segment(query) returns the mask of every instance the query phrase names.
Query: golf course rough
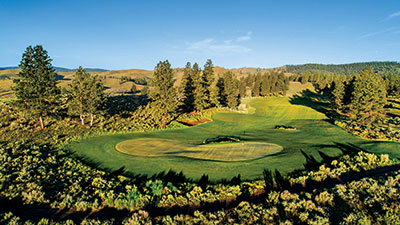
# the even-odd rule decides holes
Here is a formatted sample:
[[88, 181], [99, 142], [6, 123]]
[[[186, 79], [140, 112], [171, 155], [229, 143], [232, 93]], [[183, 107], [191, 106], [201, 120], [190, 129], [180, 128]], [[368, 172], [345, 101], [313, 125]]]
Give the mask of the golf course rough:
[[118, 143], [115, 147], [117, 151], [135, 156], [154, 157], [170, 156], [185, 157], [195, 159], [228, 162], [237, 162], [257, 159], [280, 152], [283, 148], [276, 144], [256, 142], [246, 142], [224, 143], [201, 145], [194, 145], [186, 144], [171, 140], [150, 138], [141, 138], [139, 139], [134, 139], [128, 140]]
[[[306, 161], [304, 153], [318, 160], [322, 160], [321, 153], [330, 156], [337, 156], [343, 154], [345, 150], [357, 149], [379, 154], [384, 153], [396, 158], [400, 157], [399, 143], [366, 140], [348, 133], [343, 129], [329, 122], [328, 118], [322, 113], [316, 110], [322, 104], [329, 104], [327, 100], [318, 99], [314, 96], [294, 96], [292, 97], [271, 97], [250, 99], [245, 103], [256, 110], [252, 113], [218, 112], [212, 116], [212, 121], [194, 126], [177, 129], [168, 129], [152, 132], [137, 132], [93, 137], [69, 144], [67, 148], [74, 152], [78, 156], [87, 159], [105, 169], [116, 170], [123, 168], [124, 171], [136, 174], [145, 174], [150, 176], [163, 171], [173, 170], [177, 172], [182, 172], [190, 178], [198, 179], [204, 174], [208, 174], [210, 180], [217, 181], [221, 179], [229, 179], [240, 174], [242, 179], [257, 179], [262, 178], [263, 169], [273, 170], [277, 169], [283, 174], [304, 168]], [[225, 155], [226, 151], [233, 152], [232, 148], [237, 148], [239, 143], [258, 143], [279, 145], [283, 148], [275, 154], [271, 148], [271, 153], [258, 159], [257, 156], [264, 154], [265, 150], [249, 152], [249, 156], [242, 154], [237, 156], [231, 155], [230, 159]], [[202, 147], [204, 140], [220, 137], [238, 137], [240, 142], [206, 144]], [[295, 131], [275, 129], [276, 125], [295, 127]], [[138, 153], [138, 149], [128, 147], [133, 144], [140, 146], [142, 152]], [[151, 141], [143, 141], [143, 139], [151, 139]], [[168, 150], [171, 146], [175, 146], [172, 150]], [[227, 148], [232, 143], [231, 150]], [[168, 154], [167, 150], [174, 153]], [[117, 145], [119, 150], [115, 150]]]

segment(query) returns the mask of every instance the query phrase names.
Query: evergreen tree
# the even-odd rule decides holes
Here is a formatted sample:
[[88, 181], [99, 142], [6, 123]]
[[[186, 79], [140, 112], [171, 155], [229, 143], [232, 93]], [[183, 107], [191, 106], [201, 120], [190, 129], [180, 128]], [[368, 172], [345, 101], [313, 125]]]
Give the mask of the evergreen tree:
[[212, 94], [213, 88], [214, 78], [214, 74], [213, 65], [211, 59], [208, 59], [205, 64], [204, 66], [203, 75], [203, 83], [205, 86], [206, 91], [205, 92], [205, 100], [206, 98], [208, 105], [207, 103], [206, 108], [210, 107], [212, 103], [211, 92]]
[[252, 95], [253, 97], [257, 97], [260, 96], [261, 84], [261, 74], [257, 74], [255, 77], [252, 89]]
[[152, 83], [152, 88], [149, 94], [153, 102], [154, 107], [158, 110], [161, 115], [161, 119], [162, 127], [166, 127], [166, 117], [171, 114], [175, 113], [177, 108], [176, 91], [174, 85], [175, 79], [173, 78], [174, 74], [170, 64], [167, 60], [163, 62], [159, 62], [155, 68]]
[[225, 81], [224, 77], [219, 77], [217, 81], [216, 88], [217, 88], [218, 104], [221, 106], [226, 107], [227, 105], [227, 98], [225, 90]]
[[354, 92], [354, 85], [356, 78], [357, 74], [351, 74], [347, 79], [345, 83], [344, 92], [344, 94], [342, 102], [344, 107], [346, 107], [346, 111], [347, 110], [349, 105], [350, 105], [353, 92]]
[[238, 81], [236, 77], [232, 72], [228, 71], [229, 72], [224, 73], [223, 77], [224, 83], [224, 94], [226, 97], [226, 105], [230, 108], [234, 109], [237, 108], [238, 102], [239, 93], [238, 86]]
[[41, 128], [44, 129], [44, 124], [43, 117], [54, 111], [59, 95], [60, 91], [58, 87], [56, 86], [57, 82], [55, 78], [56, 73], [51, 64], [51, 59], [41, 45], [38, 45], [34, 47], [29, 46], [23, 55], [20, 65], [21, 70], [18, 74], [18, 78], [12, 81], [16, 84], [13, 88], [17, 98], [17, 103], [22, 107], [39, 116], [39, 119]]
[[390, 96], [399, 96], [400, 94], [400, 76], [399, 74], [395, 74], [391, 72], [392, 73], [388, 73], [384, 74], [383, 78], [385, 82], [385, 85], [387, 90], [387, 94]]
[[192, 75], [193, 75], [191, 66], [190, 62], [187, 62], [182, 79], [181, 84], [181, 92], [183, 96], [182, 97], [182, 108], [184, 112], [192, 112], [194, 109], [194, 92], [195, 90], [194, 83]]
[[221, 106], [220, 101], [220, 87], [223, 87], [223, 79], [222, 82], [222, 86], [220, 82], [220, 77], [215, 84], [213, 84], [211, 89], [210, 96], [210, 100], [211, 104], [215, 105], [217, 107]]
[[271, 92], [271, 85], [273, 85], [270, 80], [268, 74], [264, 74], [261, 78], [260, 91], [260, 95], [263, 96], [268, 96]]
[[339, 111], [342, 109], [343, 99], [345, 92], [345, 87], [343, 82], [341, 81], [334, 81], [332, 84], [332, 89], [333, 89], [330, 95], [330, 99], [332, 108], [338, 111]]
[[308, 83], [306, 82], [310, 82], [309, 81], [311, 74], [310, 72], [306, 72], [301, 75], [301, 80], [299, 81], [303, 84]]
[[196, 110], [196, 111], [200, 111], [208, 107], [209, 105], [209, 98], [207, 95], [207, 88], [206, 83], [204, 80], [198, 65], [196, 62], [193, 66], [192, 71], [192, 78], [193, 76], [195, 90], [194, 91], [194, 106]]
[[86, 72], [87, 71], [80, 66], [75, 73], [71, 85], [70, 83], [71, 92], [69, 98], [68, 107], [70, 114], [79, 116], [83, 126], [85, 123], [85, 118], [90, 115], [90, 126], [93, 126], [94, 115], [99, 111], [105, 100], [104, 95], [104, 87], [101, 81], [98, 76], [93, 76]]
[[354, 84], [354, 90], [352, 94], [350, 108], [352, 114], [355, 115], [355, 119], [359, 122], [364, 124], [369, 125], [382, 113], [384, 105], [386, 104], [386, 92], [383, 79], [378, 75], [374, 73], [374, 69], [370, 67], [363, 70], [356, 78]]
[[246, 97], [246, 81], [244, 77], [242, 77], [239, 82], [239, 94], [240, 98], [242, 98]]
[[254, 82], [255, 76], [251, 74], [248, 74], [245, 80], [246, 82], [246, 86], [248, 87], [252, 87], [252, 86]]
[[283, 72], [279, 72], [281, 73], [278, 73], [278, 89], [280, 93], [280, 94], [285, 95], [287, 91], [288, 89], [289, 91], [289, 80], [285, 75]]

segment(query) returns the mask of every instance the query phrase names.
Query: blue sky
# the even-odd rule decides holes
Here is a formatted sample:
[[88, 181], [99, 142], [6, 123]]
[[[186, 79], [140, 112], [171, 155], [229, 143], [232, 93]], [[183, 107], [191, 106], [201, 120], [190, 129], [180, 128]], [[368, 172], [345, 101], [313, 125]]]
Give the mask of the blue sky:
[[22, 54], [28, 45], [42, 44], [53, 60], [53, 65], [71, 68], [75, 68], [79, 66], [112, 69], [127, 69], [131, 68], [152, 69], [161, 60], [169, 59], [173, 67], [183, 67], [187, 61], [196, 62], [203, 66], [207, 58], [211, 58], [216, 65], [228, 68], [249, 67], [259, 67], [266, 68], [291, 64], [316, 63], [332, 64], [366, 61], [400, 61], [400, 0], [377, 1], [360, 0], [332, 1], [307, 0], [301, 1], [227, 1], [223, 0], [183, 1], [134, 1], [48, 0], [0, 0], [0, 66], [13, 66], [19, 64]]

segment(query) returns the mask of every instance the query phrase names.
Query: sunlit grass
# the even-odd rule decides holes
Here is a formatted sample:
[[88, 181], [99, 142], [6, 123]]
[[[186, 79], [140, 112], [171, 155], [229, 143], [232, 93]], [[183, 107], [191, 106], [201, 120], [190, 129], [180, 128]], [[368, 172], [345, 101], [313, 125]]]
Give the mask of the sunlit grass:
[[132, 139], [121, 142], [116, 145], [116, 149], [120, 152], [135, 156], [157, 157], [164, 156], [174, 156], [205, 160], [229, 162], [252, 160], [263, 157], [280, 152], [283, 148], [280, 146], [275, 144], [251, 142], [230, 143], [199, 145], [190, 145], [171, 140], [150, 138], [142, 138], [138, 139]]

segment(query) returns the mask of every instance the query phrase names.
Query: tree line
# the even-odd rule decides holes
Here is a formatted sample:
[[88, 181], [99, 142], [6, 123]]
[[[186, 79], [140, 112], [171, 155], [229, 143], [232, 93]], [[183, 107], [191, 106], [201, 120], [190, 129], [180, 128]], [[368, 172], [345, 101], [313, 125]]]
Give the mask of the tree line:
[[263, 74], [259, 73], [254, 75], [249, 75], [245, 79], [246, 84], [252, 87], [251, 90], [251, 94], [253, 97], [264, 96], [274, 95], [278, 94], [285, 95], [287, 90], [288, 90], [289, 80], [284, 74], [283, 72], [279, 72], [274, 71], [270, 72], [267, 72]]
[[291, 65], [285, 66], [287, 72], [300, 74], [299, 73], [309, 72], [314, 73], [318, 72], [323, 73], [339, 74], [350, 75], [356, 73], [360, 73], [363, 69], [369, 67], [373, 67], [375, 72], [381, 74], [390, 72], [395, 73], [400, 73], [400, 63], [396, 62], [386, 61], [388, 62], [364, 62], [360, 63], [342, 64], [335, 65], [331, 64], [330, 65], [318, 64]]
[[[361, 74], [359, 73], [354, 73], [350, 75], [340, 74], [335, 74], [319, 72], [304, 72], [290, 76], [290, 81], [295, 81], [300, 82], [303, 84], [309, 82], [313, 83], [317, 91], [321, 91], [326, 93], [330, 93], [334, 88], [333, 84], [339, 82], [345, 82], [356, 74]], [[391, 72], [385, 73], [377, 73], [375, 69], [373, 69], [373, 73], [379, 76], [379, 79], [383, 79], [383, 85], [386, 90], [386, 97], [396, 97], [400, 96], [400, 73], [395, 73]]]
[[[148, 97], [148, 104], [138, 110], [138, 115], [150, 116], [160, 123], [159, 127], [164, 127], [182, 113], [200, 113], [204, 110], [214, 107], [224, 107], [236, 109], [240, 103], [240, 99], [247, 96], [267, 96], [273, 94], [284, 94], [288, 87], [288, 78], [282, 73], [275, 72], [252, 74], [243, 77], [239, 80], [235, 74], [229, 70], [220, 76], [215, 76], [213, 62], [209, 58], [202, 69], [197, 63], [192, 64], [188, 61], [183, 72], [183, 76], [179, 85], [175, 85], [175, 74], [168, 60], [158, 63], [154, 70], [153, 76], [148, 86], [141, 90], [141, 94]], [[56, 71], [52, 65], [52, 61], [47, 52], [39, 45], [34, 47], [29, 46], [23, 54], [17, 79], [12, 80], [15, 84], [13, 88], [15, 92], [17, 105], [39, 119], [41, 129], [45, 128], [44, 117], [51, 115], [59, 115], [59, 108], [64, 109], [69, 116], [79, 117], [80, 123], [84, 126], [87, 120], [92, 127], [95, 116], [101, 113], [104, 108], [107, 98], [104, 92], [104, 87], [100, 77], [89, 73], [81, 67], [76, 70], [68, 89], [62, 89], [57, 86]], [[131, 91], [136, 94], [136, 86], [132, 86]], [[247, 94], [247, 90], [251, 90], [251, 94]]]
[[[287, 78], [282, 72], [273, 71], [264, 73], [249, 74], [238, 79], [236, 75], [229, 71], [220, 76], [215, 76], [212, 61], [208, 59], [202, 70], [197, 63], [192, 64], [188, 62], [185, 67], [180, 85], [175, 85], [175, 75], [168, 60], [157, 63], [149, 88], [147, 87], [141, 92], [149, 97], [150, 103], [140, 112], [155, 118], [160, 122], [160, 127], [164, 127], [181, 113], [197, 112], [214, 107], [225, 107], [236, 109], [240, 103], [240, 99], [247, 96], [253, 97], [275, 95], [284, 95], [288, 89], [289, 80], [303, 82], [313, 82], [319, 91], [323, 91], [330, 94], [331, 105], [339, 115], [344, 115], [365, 124], [370, 124], [380, 118], [388, 95], [399, 95], [400, 91], [398, 74], [388, 73], [380, 75], [371, 67], [349, 76], [307, 72]], [[82, 126], [89, 118], [89, 125], [92, 126], [95, 116], [101, 112], [104, 107], [106, 99], [102, 82], [98, 76], [89, 73], [81, 67], [77, 69], [68, 90], [62, 90], [57, 86], [56, 73], [46, 50], [41, 46], [29, 46], [24, 53], [20, 65], [21, 70], [14, 81], [15, 85], [13, 88], [17, 97], [16, 104], [38, 118], [41, 128], [44, 128], [44, 116], [55, 114], [60, 107], [66, 108], [69, 115], [80, 119]]]
[[375, 73], [373, 67], [368, 67], [360, 72], [347, 77], [346, 81], [337, 80], [333, 82], [330, 97], [332, 108], [336, 110], [339, 114], [343, 115], [361, 124], [369, 126], [374, 122], [380, 119], [383, 115], [383, 111], [384, 107], [387, 102], [387, 92], [384, 79], [379, 75]]
[[[55, 69], [51, 64], [51, 60], [47, 52], [41, 45], [33, 47], [29, 46], [24, 53], [20, 65], [21, 70], [18, 75], [18, 78], [12, 81], [16, 84], [13, 88], [17, 98], [16, 102], [18, 106], [25, 109], [32, 114], [39, 117], [40, 127], [43, 129], [45, 125], [43, 118], [51, 114], [55, 114], [58, 106], [61, 104], [61, 89], [57, 86], [56, 73]], [[91, 75], [85, 71], [81, 66], [75, 73], [74, 78], [70, 86], [70, 90], [67, 94], [67, 101], [66, 106], [71, 116], [79, 116], [83, 126], [86, 117], [90, 116], [90, 125], [93, 124], [94, 115], [98, 112], [104, 102], [104, 88], [100, 79], [96, 76]]]
[[346, 118], [361, 125], [371, 126], [371, 124], [383, 118], [384, 114], [384, 107], [387, 102], [387, 98], [391, 95], [398, 96], [400, 88], [399, 75], [392, 73], [379, 74], [371, 65], [370, 67], [364, 68], [361, 72], [348, 75], [343, 74], [339, 75], [317, 72], [313, 73], [309, 72], [304, 72], [290, 77], [291, 81], [298, 81], [302, 83], [310, 82], [313, 83], [317, 91], [325, 95], [329, 96], [330, 105], [334, 113], [330, 115], [335, 119], [342, 118]]

